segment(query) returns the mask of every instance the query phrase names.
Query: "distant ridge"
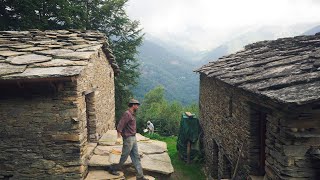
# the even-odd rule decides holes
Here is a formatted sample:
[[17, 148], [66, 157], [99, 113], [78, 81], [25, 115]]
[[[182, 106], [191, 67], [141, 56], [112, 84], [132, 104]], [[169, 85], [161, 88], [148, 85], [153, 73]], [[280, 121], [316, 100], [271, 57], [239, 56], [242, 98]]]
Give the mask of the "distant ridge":
[[184, 59], [168, 51], [156, 42], [148, 40], [144, 40], [143, 44], [139, 47], [139, 51], [138, 58], [141, 64], [140, 69], [141, 74], [139, 79], [138, 84], [133, 90], [134, 96], [139, 99], [142, 99], [145, 94], [149, 91], [160, 85], [164, 87], [165, 91], [165, 97], [170, 101], [175, 100], [185, 105], [198, 101], [199, 85], [199, 78], [197, 74], [192, 71], [197, 67], [192, 64]]
[[302, 34], [304, 35], [314, 35], [319, 32], [320, 32], [320, 25], [319, 25], [317, 26], [316, 26], [307, 31]]

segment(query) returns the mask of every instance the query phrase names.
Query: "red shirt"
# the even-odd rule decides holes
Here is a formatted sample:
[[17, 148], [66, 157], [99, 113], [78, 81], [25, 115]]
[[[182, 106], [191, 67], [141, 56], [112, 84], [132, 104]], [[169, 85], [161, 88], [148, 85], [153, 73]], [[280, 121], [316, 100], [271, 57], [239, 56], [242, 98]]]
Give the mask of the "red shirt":
[[117, 127], [117, 131], [121, 133], [122, 137], [124, 137], [135, 136], [136, 132], [136, 121], [134, 113], [133, 113], [129, 110], [127, 110], [122, 116], [119, 122]]

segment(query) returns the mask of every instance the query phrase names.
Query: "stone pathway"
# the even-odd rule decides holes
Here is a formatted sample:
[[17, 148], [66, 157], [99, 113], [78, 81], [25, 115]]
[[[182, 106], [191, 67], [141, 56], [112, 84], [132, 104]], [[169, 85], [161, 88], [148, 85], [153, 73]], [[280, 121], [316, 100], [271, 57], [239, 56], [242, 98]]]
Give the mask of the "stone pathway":
[[[122, 145], [116, 145], [117, 134], [116, 130], [110, 130], [101, 137], [97, 145], [93, 151], [93, 154], [89, 160], [88, 164], [89, 166], [89, 172], [85, 180], [120, 179], [118, 180], [125, 179], [135, 180], [134, 173], [123, 173], [119, 176], [115, 176], [110, 174], [106, 171], [107, 167], [111, 165], [119, 162], [121, 155]], [[167, 147], [166, 143], [161, 141], [151, 140], [139, 134], [136, 135], [138, 143], [139, 153], [141, 157], [141, 162], [143, 170], [145, 175], [153, 175], [155, 174], [162, 175], [168, 178], [174, 171], [170, 158], [167, 152]], [[130, 157], [124, 164], [129, 166], [133, 166]], [[147, 177], [151, 180], [156, 179], [150, 176], [149, 176]]]

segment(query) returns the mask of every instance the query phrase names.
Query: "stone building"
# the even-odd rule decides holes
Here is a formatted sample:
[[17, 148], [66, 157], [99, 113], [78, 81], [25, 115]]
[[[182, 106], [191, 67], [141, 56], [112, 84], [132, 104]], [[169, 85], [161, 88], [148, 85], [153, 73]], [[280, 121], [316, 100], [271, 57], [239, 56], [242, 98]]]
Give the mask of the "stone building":
[[268, 179], [294, 180], [319, 179], [320, 175], [320, 53], [320, 34], [313, 36], [300, 36], [292, 38], [284, 38], [272, 41], [264, 41], [247, 45], [244, 50], [221, 58], [205, 65], [196, 71], [200, 73], [200, 122], [204, 132], [203, 142], [206, 160], [207, 174], [214, 178], [229, 178], [244, 179], [256, 176], [263, 176]]
[[60, 30], [55, 31], [4, 31], [0, 32], [0, 160], [0, 179], [83, 179], [87, 172], [87, 160], [90, 144], [95, 142], [103, 134], [108, 130], [115, 128], [114, 76], [119, 70], [111, 51], [108, 47], [108, 43], [105, 36], [101, 33], [94, 31]]

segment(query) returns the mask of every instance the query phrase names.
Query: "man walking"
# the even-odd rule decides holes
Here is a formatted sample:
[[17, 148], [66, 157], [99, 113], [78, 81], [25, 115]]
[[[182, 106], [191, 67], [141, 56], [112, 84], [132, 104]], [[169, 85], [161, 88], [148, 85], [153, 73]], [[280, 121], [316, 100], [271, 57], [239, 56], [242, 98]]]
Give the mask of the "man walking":
[[135, 100], [136, 99], [131, 99], [128, 105], [128, 109], [122, 116], [122, 117], [119, 122], [117, 127], [117, 131], [118, 137], [117, 142], [119, 142], [122, 135], [123, 143], [122, 152], [121, 156], [120, 161], [119, 163], [110, 167], [109, 172], [110, 173], [114, 175], [118, 175], [120, 174], [116, 171], [121, 170], [121, 169], [130, 154], [130, 156], [133, 164], [137, 172], [137, 180], [148, 180], [148, 179], [144, 177], [139, 155], [136, 137], [136, 123], [135, 114], [138, 109], [140, 104], [139, 101]]

